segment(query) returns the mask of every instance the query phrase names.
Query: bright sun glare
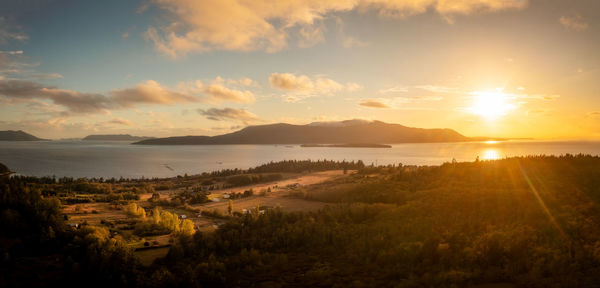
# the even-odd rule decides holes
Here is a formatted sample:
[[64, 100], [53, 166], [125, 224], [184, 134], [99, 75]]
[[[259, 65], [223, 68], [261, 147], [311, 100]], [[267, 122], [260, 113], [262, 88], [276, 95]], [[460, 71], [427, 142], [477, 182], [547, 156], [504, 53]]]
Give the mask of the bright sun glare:
[[488, 120], [494, 120], [504, 115], [509, 111], [515, 108], [515, 105], [507, 102], [510, 100], [508, 95], [504, 93], [500, 90], [496, 91], [477, 91], [470, 93], [475, 96], [475, 100], [472, 106], [468, 110], [472, 113], [483, 117]]

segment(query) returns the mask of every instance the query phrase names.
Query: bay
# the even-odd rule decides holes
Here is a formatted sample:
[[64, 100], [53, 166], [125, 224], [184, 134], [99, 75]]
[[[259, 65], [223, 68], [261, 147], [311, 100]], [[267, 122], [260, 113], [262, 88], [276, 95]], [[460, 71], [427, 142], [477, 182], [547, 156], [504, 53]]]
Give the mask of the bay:
[[393, 144], [391, 148], [348, 148], [326, 147], [301, 147], [297, 145], [209, 145], [189, 146], [185, 145], [161, 146], [132, 145], [128, 142], [118, 141], [50, 141], [26, 142], [0, 141], [0, 162], [19, 174], [34, 176], [128, 178], [153, 177], [170, 177], [187, 174], [196, 174], [230, 168], [244, 169], [273, 161], [288, 160], [321, 160], [356, 161], [361, 160], [366, 164], [384, 165], [401, 163], [405, 165], [437, 165], [454, 160], [461, 161], [473, 161], [478, 157], [482, 160], [500, 159], [506, 157], [530, 155], [542, 155], [585, 154], [600, 155], [600, 141], [519, 141], [444, 143]]

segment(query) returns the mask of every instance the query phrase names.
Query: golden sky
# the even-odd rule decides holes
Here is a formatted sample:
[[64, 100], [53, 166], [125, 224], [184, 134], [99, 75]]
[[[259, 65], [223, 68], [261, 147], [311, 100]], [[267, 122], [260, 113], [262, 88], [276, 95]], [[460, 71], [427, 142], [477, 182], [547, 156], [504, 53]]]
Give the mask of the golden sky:
[[426, 128], [450, 128], [469, 136], [523, 137], [541, 139], [600, 139], [600, 33], [597, 22], [600, 17], [600, 0], [413, 0], [263, 1], [224, 0], [218, 1], [152, 0], [147, 1], [3, 1], [0, 5], [0, 130], [23, 130], [44, 138], [82, 137], [91, 134], [125, 133], [150, 136], [211, 135], [226, 133], [245, 126], [282, 122], [300, 124], [361, 118]]

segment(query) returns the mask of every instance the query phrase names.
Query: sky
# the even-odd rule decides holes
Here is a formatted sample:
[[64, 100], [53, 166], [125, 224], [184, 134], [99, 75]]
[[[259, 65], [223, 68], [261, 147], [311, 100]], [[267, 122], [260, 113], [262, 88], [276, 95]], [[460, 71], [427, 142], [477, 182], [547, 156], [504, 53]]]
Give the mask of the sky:
[[214, 135], [231, 132], [247, 126], [282, 122], [296, 124], [353, 119], [375, 120], [423, 128], [450, 128], [468, 136], [550, 139], [600, 139], [600, 1], [592, 0], [287, 0], [241, 0], [197, 1], [187, 0], [99, 1], [5, 0], [0, 2], [0, 130], [22, 130], [45, 139], [79, 138], [92, 134], [129, 134], [143, 136]]

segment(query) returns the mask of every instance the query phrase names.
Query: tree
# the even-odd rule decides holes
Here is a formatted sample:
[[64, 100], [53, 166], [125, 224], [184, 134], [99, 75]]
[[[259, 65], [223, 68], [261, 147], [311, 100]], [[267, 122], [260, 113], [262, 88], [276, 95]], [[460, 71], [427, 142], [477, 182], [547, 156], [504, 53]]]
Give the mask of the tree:
[[181, 222], [180, 232], [182, 235], [191, 236], [196, 233], [195, 232], [194, 224], [191, 220], [187, 220], [187, 219]]
[[137, 203], [130, 203], [126, 208], [126, 213], [129, 215], [133, 217], [139, 217], [144, 219], [146, 218], [146, 214], [144, 209], [136, 204]]
[[233, 203], [231, 199], [230, 199], [228, 203], [228, 214], [231, 216], [233, 212]]

